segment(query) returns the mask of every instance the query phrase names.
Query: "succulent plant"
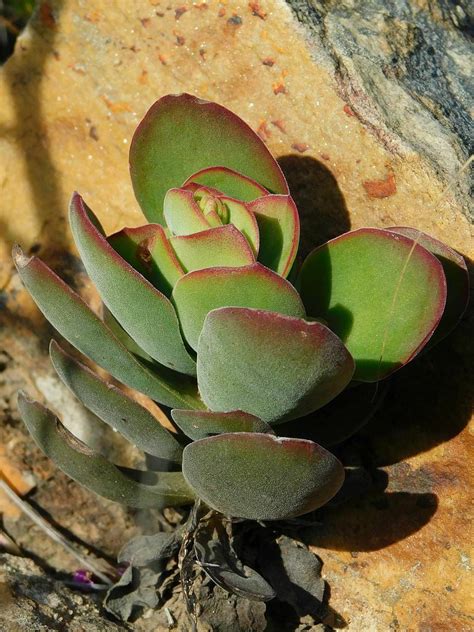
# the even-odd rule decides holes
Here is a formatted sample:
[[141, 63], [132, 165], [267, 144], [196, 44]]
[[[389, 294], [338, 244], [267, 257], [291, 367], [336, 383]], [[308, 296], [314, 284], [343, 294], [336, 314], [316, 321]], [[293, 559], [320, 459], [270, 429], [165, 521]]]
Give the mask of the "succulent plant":
[[282, 171], [260, 138], [239, 118], [221, 106], [185, 95], [163, 97], [152, 106], [136, 131], [130, 149], [131, 178], [137, 199], [149, 223], [106, 236], [96, 216], [77, 193], [72, 196], [69, 222], [80, 257], [104, 304], [102, 319], [38, 258], [25, 256], [17, 246], [14, 255], [19, 275], [43, 314], [67, 341], [116, 379], [168, 408], [181, 433], [173, 434], [160, 425], [152, 414], [122, 389], [104, 380], [52, 341], [51, 359], [57, 374], [85, 406], [146, 453], [158, 458], [159, 468], [144, 472], [118, 467], [73, 437], [48, 409], [20, 394], [21, 415], [37, 443], [68, 475], [104, 497], [136, 507], [161, 507], [192, 504], [196, 499], [225, 516], [255, 520], [284, 520], [310, 512], [329, 501], [343, 483], [344, 467], [325, 447], [306, 439], [279, 436], [280, 423], [287, 430], [300, 419], [324, 408], [346, 389], [384, 379], [452, 329], [464, 311], [467, 298], [466, 264], [458, 253], [429, 236], [411, 228], [363, 228], [342, 235], [313, 250], [298, 270], [295, 265], [300, 229], [298, 213]]

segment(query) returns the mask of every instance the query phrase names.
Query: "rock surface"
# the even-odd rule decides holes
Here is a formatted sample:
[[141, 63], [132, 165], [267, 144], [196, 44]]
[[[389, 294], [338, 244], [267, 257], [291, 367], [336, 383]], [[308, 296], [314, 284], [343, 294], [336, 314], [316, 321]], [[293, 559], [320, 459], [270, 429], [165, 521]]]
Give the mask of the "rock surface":
[[[55, 383], [45, 356], [51, 332], [17, 282], [8, 254], [14, 241], [44, 257], [94, 302], [75, 257], [65, 217], [71, 191], [80, 190], [109, 231], [143, 222], [128, 179], [127, 153], [133, 130], [151, 103], [164, 93], [187, 91], [228, 105], [254, 127], [281, 161], [303, 216], [303, 250], [350, 228], [407, 224], [423, 229], [473, 257], [465, 178], [445, 192], [466, 158], [467, 120], [465, 39], [468, 22], [468, 4], [446, 2], [382, 2], [270, 0], [258, 2], [133, 0], [108, 7], [98, 0], [41, 1], [34, 19], [18, 41], [14, 55], [0, 71], [0, 346], [8, 359], [0, 364], [0, 435], [18, 469], [34, 473], [38, 490], [34, 499], [65, 529], [112, 556], [135, 528], [132, 515], [81, 490], [41, 457], [19, 425], [14, 394], [19, 387], [52, 402], [60, 414], [73, 413], [75, 427], [86, 423]], [[469, 527], [472, 512], [467, 497], [473, 469], [466, 466], [473, 443], [466, 428], [472, 408], [473, 360], [472, 314], [449, 340], [396, 376], [384, 407], [371, 424], [342, 449], [346, 462], [370, 467], [375, 489], [366, 499], [325, 510], [323, 527], [307, 534], [324, 561], [324, 574], [331, 587], [331, 626], [355, 632], [468, 632], [474, 624], [469, 615], [471, 565]], [[22, 521], [10, 522], [10, 529], [26, 549], [60, 570], [73, 570], [74, 563]], [[24, 603], [25, 630], [44, 625], [31, 601], [15, 603], [7, 588], [8, 606], [0, 609], [9, 630]], [[49, 629], [64, 629], [48, 618]]]

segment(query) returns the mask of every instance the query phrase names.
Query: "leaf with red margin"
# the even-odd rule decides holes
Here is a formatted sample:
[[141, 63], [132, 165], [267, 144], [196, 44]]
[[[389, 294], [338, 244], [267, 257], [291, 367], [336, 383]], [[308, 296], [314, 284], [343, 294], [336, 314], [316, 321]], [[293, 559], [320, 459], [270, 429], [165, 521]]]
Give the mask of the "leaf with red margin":
[[246, 238], [256, 256], [258, 254], [260, 245], [260, 237], [258, 224], [254, 215], [249, 209], [247, 205], [235, 199], [225, 196], [221, 196], [220, 199], [225, 205], [229, 212], [229, 223], [233, 224]]
[[191, 176], [183, 183], [183, 187], [193, 183], [212, 188], [227, 196], [246, 202], [250, 202], [259, 197], [268, 194], [268, 191], [253, 180], [229, 168], [216, 166], [200, 170]]
[[134, 470], [118, 467], [90, 448], [69, 432], [52, 412], [37, 402], [30, 400], [20, 391], [18, 398], [18, 405], [22, 419], [39, 447], [62, 471], [74, 480], [95, 493], [111, 500], [131, 507], [144, 508], [161, 508], [191, 504], [194, 500], [194, 495], [186, 483], [181, 472], [154, 472]]
[[225, 412], [240, 409], [272, 424], [303, 416], [323, 406], [337, 396], [351, 381], [354, 370], [353, 359], [339, 338], [324, 325], [267, 311], [245, 308], [225, 307], [208, 313], [199, 341], [197, 365], [199, 391], [205, 404], [213, 411]]
[[286, 278], [290, 271], [297, 253], [300, 233], [300, 223], [297, 208], [291, 196], [279, 195], [267, 195], [256, 200], [248, 205], [248, 209], [253, 213], [257, 221], [260, 235], [260, 246], [258, 258], [261, 263]]
[[163, 223], [162, 207], [165, 194], [171, 188], [180, 186], [190, 175], [208, 167], [219, 166], [229, 168], [249, 177], [272, 193], [288, 193], [288, 185], [278, 164], [257, 134], [240, 118], [221, 105], [203, 100], [188, 94], [163, 96], [150, 108], [134, 134], [130, 149], [130, 172], [136, 197], [147, 219], [154, 222]]
[[211, 507], [228, 516], [257, 520], [283, 520], [313, 511], [329, 501], [341, 487], [344, 477], [344, 468], [336, 457], [317, 444], [307, 440], [276, 437], [268, 434], [248, 433], [234, 433], [214, 436], [196, 441], [185, 447], [183, 454], [183, 473], [187, 482], [201, 499]]
[[169, 190], [166, 194], [164, 201], [164, 217], [167, 226], [172, 234], [177, 235], [187, 235], [206, 230], [212, 227], [205, 217], [194, 198], [193, 192], [189, 190], [175, 188]]
[[232, 267], [249, 265], [255, 262], [254, 254], [246, 238], [233, 225], [229, 224], [186, 236], [171, 236], [170, 242], [182, 266], [186, 272], [207, 268], [228, 266]]
[[[178, 281], [173, 292], [172, 299], [179, 317], [184, 337], [193, 349], [197, 349], [199, 336], [208, 312], [217, 308], [231, 306], [256, 308], [302, 318], [305, 314], [301, 299], [292, 285], [280, 276], [258, 263], [252, 265], [232, 268], [211, 268], [188, 273]], [[238, 404], [231, 410], [241, 408]]]
[[331, 329], [341, 337], [357, 363], [354, 379], [369, 382], [380, 380], [410, 361], [427, 343], [439, 323], [444, 310], [446, 298], [446, 282], [441, 264], [432, 254], [406, 237], [382, 229], [364, 228], [340, 236], [317, 248], [308, 257], [301, 268], [298, 284], [309, 315], [325, 319]]
[[467, 267], [464, 257], [457, 251], [431, 236], [416, 229], [408, 227], [391, 227], [386, 230], [401, 234], [414, 240], [438, 258], [443, 268], [447, 283], [447, 295], [446, 306], [441, 320], [427, 346], [432, 347], [444, 338], [452, 331], [463, 315], [469, 302], [469, 276]]
[[136, 341], [138, 345], [156, 361], [174, 370], [191, 375], [195, 375], [195, 363], [187, 351], [181, 336], [178, 319], [171, 302], [121, 257], [116, 252], [97, 228], [97, 219], [78, 194], [74, 194], [70, 207], [70, 222], [75, 242], [89, 276], [97, 288], [105, 304], [127, 333]]
[[202, 409], [203, 405], [198, 395], [195, 381], [174, 372], [161, 365], [155, 366], [153, 372], [135, 358], [82, 299], [41, 261], [35, 257], [27, 258], [17, 245], [13, 251], [13, 256], [20, 278], [43, 314], [56, 330], [75, 347], [107, 371], [118, 380], [168, 407]]
[[212, 435], [219, 434], [237, 432], [248, 432], [269, 433], [274, 434], [270, 425], [255, 416], [243, 412], [239, 410], [223, 413], [208, 411], [192, 411], [181, 409], [172, 409], [171, 414], [174, 421], [182, 431], [190, 438], [194, 440], [201, 439]]
[[126, 228], [108, 237], [107, 240], [114, 250], [164, 294], [169, 297], [176, 282], [184, 273], [174, 251], [171, 246], [162, 226], [158, 224], [149, 224], [141, 227]]

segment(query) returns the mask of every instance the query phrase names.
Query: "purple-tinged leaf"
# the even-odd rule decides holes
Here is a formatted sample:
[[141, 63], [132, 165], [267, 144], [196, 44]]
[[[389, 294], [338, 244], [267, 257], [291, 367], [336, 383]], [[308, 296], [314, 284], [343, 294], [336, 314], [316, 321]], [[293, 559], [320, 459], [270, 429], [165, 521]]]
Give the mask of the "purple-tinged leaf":
[[266, 311], [244, 308], [224, 307], [210, 312], [205, 321], [198, 345], [198, 384], [202, 399], [210, 410], [224, 412], [240, 409], [258, 417], [269, 423], [277, 423], [307, 414], [323, 406], [338, 395], [350, 383], [354, 370], [354, 364], [351, 356], [339, 338], [322, 324]]
[[195, 498], [180, 472], [164, 472], [158, 473], [134, 470], [118, 467], [90, 448], [69, 432], [52, 412], [38, 403], [29, 400], [21, 391], [17, 400], [21, 416], [37, 445], [61, 470], [80, 484], [103, 497], [132, 507], [143, 508], [160, 508], [190, 504]]
[[114, 250], [164, 294], [169, 297], [176, 282], [184, 273], [162, 226], [158, 224], [150, 224], [135, 228], [125, 228], [107, 238], [107, 240]]
[[70, 222], [74, 238], [87, 272], [97, 288], [105, 304], [127, 333], [136, 341], [138, 345], [156, 361], [174, 370], [191, 375], [195, 375], [195, 364], [185, 347], [180, 333], [179, 324], [174, 308], [170, 301], [120, 256], [116, 252], [97, 228], [97, 222], [92, 212], [79, 195], [75, 194], [71, 202], [70, 213]]
[[344, 478], [344, 470], [337, 458], [320, 446], [310, 441], [277, 437], [268, 434], [248, 433], [231, 433], [198, 440], [185, 447], [183, 454], [183, 475], [198, 496], [211, 507], [228, 516], [258, 520], [282, 520], [301, 515], [314, 510], [328, 502], [340, 488]]
[[75, 293], [37, 257], [26, 257], [18, 246], [13, 251], [14, 260], [21, 279], [42, 313], [59, 333], [75, 347], [120, 381], [165, 405], [171, 407], [199, 409], [203, 407], [193, 380], [177, 374], [162, 366], [157, 366], [153, 372], [138, 361], [79, 296]]
[[275, 193], [288, 193], [288, 186], [279, 166], [263, 142], [244, 121], [221, 105], [205, 101], [188, 94], [165, 96], [156, 102], [147, 113], [135, 132], [130, 149], [130, 171], [136, 197], [149, 221], [163, 223], [162, 208], [165, 194], [171, 188], [180, 186], [191, 175], [205, 168], [216, 166], [229, 168], [251, 178], [269, 191]]
[[446, 282], [441, 264], [430, 252], [407, 237], [384, 230], [372, 228], [364, 228], [340, 236], [314, 250], [305, 261], [300, 273], [298, 283], [308, 314], [325, 319], [330, 327], [345, 343], [356, 363], [355, 380], [370, 382], [378, 381], [410, 361], [425, 346], [439, 323], [444, 310], [446, 298]]
[[414, 240], [438, 258], [443, 268], [447, 284], [447, 296], [445, 309], [441, 320], [436, 330], [428, 343], [429, 348], [448, 335], [460, 320], [466, 310], [469, 300], [469, 276], [467, 266], [463, 256], [440, 241], [416, 229], [408, 227], [392, 227], [388, 230], [404, 235], [409, 238]]
[[[188, 273], [178, 281], [173, 292], [173, 298], [179, 317], [184, 337], [193, 349], [197, 349], [198, 341], [206, 316], [213, 309], [229, 306], [256, 308], [302, 318], [305, 314], [300, 297], [292, 285], [275, 273], [258, 263], [252, 265], [233, 268], [211, 268]], [[239, 405], [227, 410], [239, 409]]]
[[229, 168], [216, 166], [203, 169], [193, 174], [186, 180], [182, 186], [185, 187], [192, 183], [207, 187], [211, 187], [225, 195], [245, 202], [249, 202], [261, 196], [268, 194], [266, 189], [250, 178]]
[[217, 434], [237, 432], [248, 432], [269, 433], [273, 434], [273, 430], [267, 423], [256, 417], [240, 410], [224, 413], [209, 411], [192, 411], [181, 409], [172, 409], [171, 414], [174, 421], [184, 434], [194, 440], [203, 438]]
[[185, 272], [215, 267], [232, 267], [250, 265], [255, 263], [255, 258], [252, 250], [248, 242], [241, 232], [231, 224], [229, 224], [204, 231], [184, 236], [171, 236], [170, 242]]
[[260, 246], [258, 260], [263, 264], [286, 278], [291, 270], [298, 249], [300, 230], [300, 223], [297, 208], [290, 195], [267, 195], [256, 200], [248, 205], [249, 210], [254, 214], [258, 224], [260, 239]]
[[61, 380], [83, 404], [103, 421], [118, 431], [128, 440], [140, 449], [158, 458], [177, 464], [181, 463], [181, 457], [182, 449], [179, 443], [170, 432], [166, 430], [152, 414], [114, 385], [104, 381], [86, 367], [64, 351], [56, 342], [52, 341], [50, 345], [50, 353], [52, 364]]
[[212, 227], [212, 224], [207, 221], [202, 211], [194, 198], [193, 192], [188, 190], [175, 188], [169, 190], [166, 194], [164, 201], [164, 218], [171, 233], [175, 235], [187, 235], [206, 230]]

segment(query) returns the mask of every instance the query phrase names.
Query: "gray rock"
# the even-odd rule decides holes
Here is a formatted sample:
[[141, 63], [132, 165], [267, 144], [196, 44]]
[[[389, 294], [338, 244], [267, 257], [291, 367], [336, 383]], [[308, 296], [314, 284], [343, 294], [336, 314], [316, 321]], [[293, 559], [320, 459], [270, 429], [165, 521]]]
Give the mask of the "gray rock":
[[472, 78], [473, 56], [470, 38], [473, 32], [473, 8], [466, 0], [440, 0], [422, 5], [412, 0], [398, 0], [388, 3], [381, 0], [287, 0], [298, 19], [307, 29], [315, 56], [329, 67], [338, 85], [339, 92], [362, 122], [390, 150], [400, 155], [414, 151], [428, 159], [437, 172], [449, 182], [457, 176], [462, 165], [473, 152], [474, 129], [469, 111], [474, 93]]
[[45, 574], [43, 570], [30, 559], [0, 554], [0, 629], [10, 632], [49, 632], [53, 631], [84, 632], [116, 632], [127, 629], [108, 620], [100, 613], [100, 608], [94, 598], [69, 589], [62, 583]]

